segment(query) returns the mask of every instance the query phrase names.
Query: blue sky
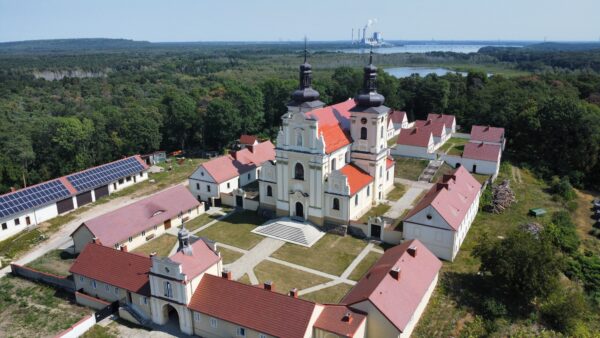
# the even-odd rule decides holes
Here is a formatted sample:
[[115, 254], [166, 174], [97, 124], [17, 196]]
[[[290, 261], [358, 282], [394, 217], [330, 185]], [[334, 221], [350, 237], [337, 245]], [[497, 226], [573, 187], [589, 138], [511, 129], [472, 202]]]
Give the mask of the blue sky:
[[12, 41], [38, 39], [91, 37], [122, 38], [153, 41], [257, 41], [300, 40], [305, 34], [312, 40], [341, 40], [350, 38], [351, 29], [364, 26], [368, 19], [378, 19], [374, 29], [382, 31], [385, 39], [488, 40], [542, 40], [546, 37], [550, 41], [579, 40], [600, 40], [600, 0], [361, 0], [298, 0], [294, 1], [280, 0], [172, 0], [168, 1], [144, 0], [0, 0], [0, 41]]

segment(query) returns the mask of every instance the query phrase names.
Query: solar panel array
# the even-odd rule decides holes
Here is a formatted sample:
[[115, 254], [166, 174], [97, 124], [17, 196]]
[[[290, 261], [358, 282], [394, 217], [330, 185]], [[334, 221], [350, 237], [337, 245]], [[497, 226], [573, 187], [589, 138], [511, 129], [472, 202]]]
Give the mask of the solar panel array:
[[108, 184], [122, 178], [138, 173], [144, 169], [144, 166], [134, 157], [124, 159], [110, 163], [78, 173], [72, 174], [66, 177], [77, 191], [82, 192], [104, 185]]
[[71, 195], [70, 193], [64, 185], [58, 180], [53, 180], [38, 185], [23, 189], [13, 193], [10, 193], [0, 197], [0, 217], [5, 217], [39, 206], [51, 203], [65, 198]]

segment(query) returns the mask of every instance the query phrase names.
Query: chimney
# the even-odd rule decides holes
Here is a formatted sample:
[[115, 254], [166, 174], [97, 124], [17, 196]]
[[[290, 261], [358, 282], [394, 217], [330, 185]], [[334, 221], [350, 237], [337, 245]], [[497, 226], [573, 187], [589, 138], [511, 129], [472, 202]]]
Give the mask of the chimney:
[[93, 237], [92, 240], [94, 244], [100, 244], [100, 242], [98, 238], [97, 237]]
[[396, 266], [390, 270], [390, 274], [393, 279], [398, 280], [400, 279], [400, 274], [401, 270], [400, 267]]
[[264, 289], [270, 291], [275, 291], [274, 286], [274, 285], [273, 281], [268, 281], [264, 282]]
[[489, 131], [490, 127], [491, 126], [487, 125], [484, 130], [485, 131]]
[[416, 134], [418, 132], [418, 128], [416, 127], [414, 127], [411, 133], [412, 134]]
[[351, 312], [350, 313], [349, 311], [345, 313], [342, 319], [343, 322], [347, 322], [349, 324], [352, 322], [353, 318]]
[[456, 175], [454, 174], [447, 174], [443, 175], [443, 182], [446, 182], [450, 180], [451, 178], [454, 181], [456, 181]]
[[289, 295], [294, 298], [298, 298], [298, 289], [296, 288], [294, 288], [290, 290]]
[[156, 253], [158, 252], [154, 251], [150, 253], [149, 257], [151, 257], [151, 258], [156, 256], [158, 254]]
[[407, 251], [412, 257], [416, 257], [417, 253], [417, 247], [415, 246], [410, 246]]
[[248, 149], [252, 154], [253, 152], [254, 145], [248, 145], [247, 144], [246, 149]]
[[437, 183], [436, 187], [438, 191], [442, 189], [448, 189], [449, 187], [448, 183]]
[[232, 280], [232, 272], [230, 270], [226, 269], [225, 268], [222, 272], [222, 278], [229, 280]]
[[479, 145], [478, 147], [483, 147], [484, 143], [483, 140]]
[[128, 251], [127, 245], [123, 245], [120, 247], [121, 251], [125, 252], [129, 252]]

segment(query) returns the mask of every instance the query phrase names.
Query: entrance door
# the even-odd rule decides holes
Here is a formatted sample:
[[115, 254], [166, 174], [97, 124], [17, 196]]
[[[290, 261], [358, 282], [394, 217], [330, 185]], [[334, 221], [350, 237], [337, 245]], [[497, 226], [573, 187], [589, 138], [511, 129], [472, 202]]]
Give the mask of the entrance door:
[[297, 217], [304, 218], [303, 205], [302, 203], [298, 202], [296, 202], [295, 211], [295, 216]]
[[371, 237], [378, 238], [382, 237], [381, 236], [381, 226], [373, 224], [371, 226]]
[[473, 174], [474, 173], [478, 172], [476, 171], [477, 169], [477, 165], [474, 164], [472, 170]]
[[236, 196], [236, 206], [242, 208], [243, 206], [243, 197], [241, 196]]
[[165, 230], [170, 229], [171, 227], [171, 221], [170, 219], [164, 222], [164, 226]]

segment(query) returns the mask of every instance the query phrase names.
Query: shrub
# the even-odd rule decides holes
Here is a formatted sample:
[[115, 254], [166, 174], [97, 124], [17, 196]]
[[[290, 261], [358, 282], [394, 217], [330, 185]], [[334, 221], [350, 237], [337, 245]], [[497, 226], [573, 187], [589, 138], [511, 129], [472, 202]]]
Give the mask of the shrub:
[[482, 303], [483, 311], [486, 316], [490, 318], [496, 318], [505, 316], [508, 313], [506, 307], [503, 303], [499, 301], [494, 298], [486, 298]]
[[568, 201], [565, 205], [566, 209], [570, 212], [575, 212], [577, 210], [578, 206], [578, 205], [577, 201]]
[[552, 193], [557, 195], [561, 197], [566, 201], [571, 201], [576, 197], [576, 193], [567, 176], [560, 178], [555, 175], [552, 179], [550, 189]]
[[580, 324], [587, 314], [588, 308], [583, 294], [579, 289], [571, 288], [560, 288], [551, 293], [544, 302], [540, 305], [540, 313], [544, 321], [551, 327], [564, 333], [570, 334], [581, 329]]
[[491, 184], [488, 184], [482, 194], [481, 193], [479, 208], [482, 211], [489, 211], [492, 205], [493, 199], [493, 195], [492, 191]]
[[571, 218], [569, 213], [565, 211], [554, 212], [552, 216], [552, 223], [547, 225], [544, 231], [551, 240], [554, 245], [564, 252], [569, 253], [575, 252], [578, 248], [580, 244], [579, 237], [576, 230], [576, 227]]

